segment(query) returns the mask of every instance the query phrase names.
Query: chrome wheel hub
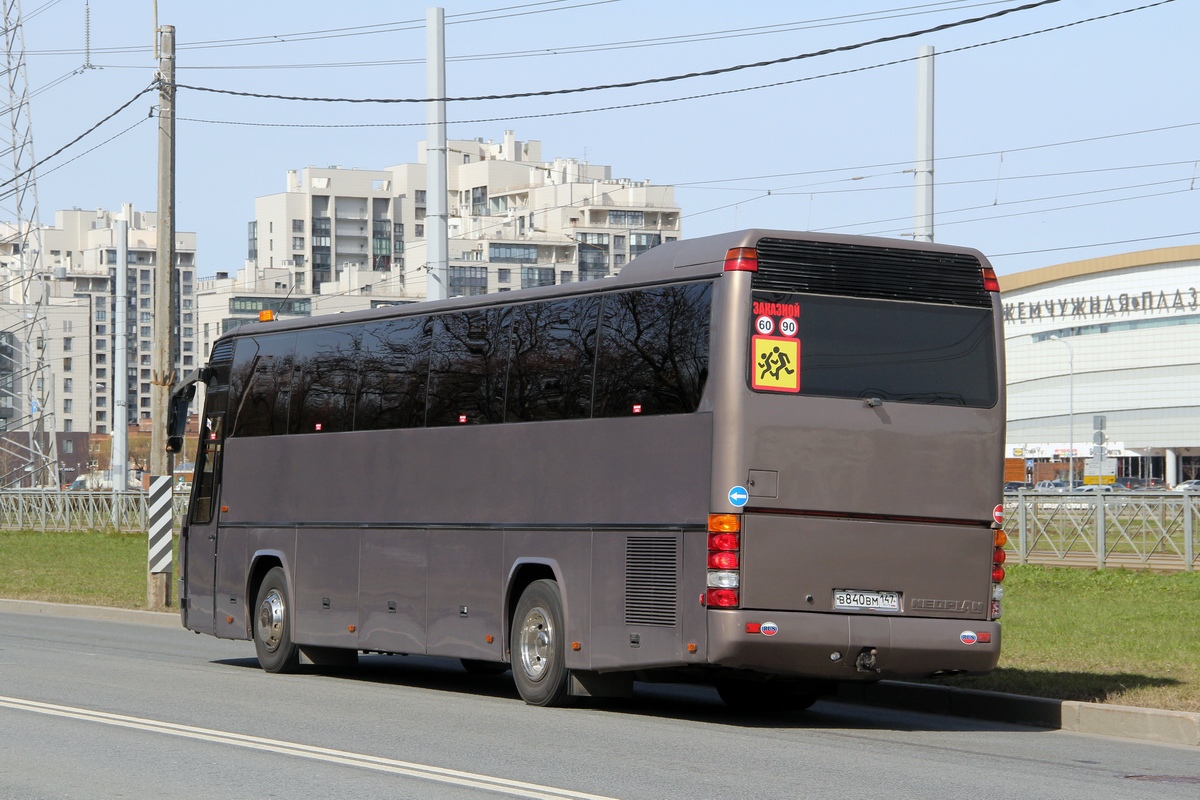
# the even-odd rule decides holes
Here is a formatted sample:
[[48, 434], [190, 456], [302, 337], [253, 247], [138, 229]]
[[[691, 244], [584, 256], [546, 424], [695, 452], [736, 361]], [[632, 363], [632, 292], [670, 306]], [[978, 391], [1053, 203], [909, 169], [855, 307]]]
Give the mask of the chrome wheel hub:
[[259, 606], [256, 630], [256, 635], [269, 652], [275, 652], [279, 646], [282, 639], [285, 619], [285, 606], [282, 595], [277, 589], [271, 589]]
[[552, 656], [555, 635], [549, 614], [541, 606], [530, 609], [522, 623], [519, 638], [519, 651], [521, 663], [524, 673], [531, 681], [539, 681], [544, 677]]

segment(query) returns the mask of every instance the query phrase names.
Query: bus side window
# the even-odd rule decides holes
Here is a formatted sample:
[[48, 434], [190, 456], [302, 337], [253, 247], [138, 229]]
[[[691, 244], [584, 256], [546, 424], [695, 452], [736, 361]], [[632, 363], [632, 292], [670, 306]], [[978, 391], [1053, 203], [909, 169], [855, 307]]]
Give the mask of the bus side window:
[[514, 308], [512, 355], [507, 384], [506, 421], [513, 422], [588, 418], [591, 414], [592, 393], [595, 364], [595, 351], [600, 301], [596, 296], [577, 299], [520, 305]]
[[404, 317], [368, 324], [363, 337], [361, 374], [354, 412], [354, 430], [373, 430], [424, 427], [429, 364], [429, 354], [432, 337], [432, 319], [428, 317]]
[[694, 283], [609, 294], [605, 295], [593, 417], [691, 413], [698, 408], [708, 369], [712, 287], [710, 283]]
[[358, 391], [359, 373], [359, 359], [365, 329], [360, 325], [308, 331], [299, 334], [294, 369], [295, 380], [292, 393], [294, 406], [291, 416], [291, 433], [347, 432], [353, 428], [355, 397]]
[[509, 357], [510, 307], [493, 307], [439, 315], [434, 340], [430, 369], [426, 423], [429, 427], [462, 424], [498, 423], [503, 421], [505, 393]]
[[238, 341], [231, 379], [231, 395], [236, 398], [234, 426], [231, 435], [240, 437], [247, 436], [280, 435], [288, 433], [288, 424], [296, 333], [286, 333], [261, 336]]

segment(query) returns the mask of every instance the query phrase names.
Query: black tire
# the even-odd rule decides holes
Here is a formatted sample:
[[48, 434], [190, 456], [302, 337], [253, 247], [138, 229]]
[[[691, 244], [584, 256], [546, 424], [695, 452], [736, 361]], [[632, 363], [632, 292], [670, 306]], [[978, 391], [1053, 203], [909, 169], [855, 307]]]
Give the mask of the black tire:
[[469, 659], [460, 659], [460, 662], [466, 672], [475, 675], [500, 675], [508, 671], [510, 667], [509, 663]]
[[717, 682], [716, 688], [721, 698], [730, 709], [742, 713], [762, 715], [778, 715], [800, 712], [812, 706], [820, 696], [817, 692], [800, 685], [762, 681], [728, 679]]
[[299, 651], [291, 636], [291, 608], [282, 567], [274, 567], [266, 575], [259, 588], [255, 606], [252, 613], [254, 640], [257, 656], [262, 668], [269, 673], [293, 673], [299, 668]]
[[521, 697], [528, 704], [536, 706], [563, 706], [569, 704], [568, 687], [569, 673], [565, 666], [565, 629], [560, 592], [556, 582], [549, 580], [538, 580], [530, 584], [524, 591], [517, 605], [510, 629], [510, 660], [515, 684]]

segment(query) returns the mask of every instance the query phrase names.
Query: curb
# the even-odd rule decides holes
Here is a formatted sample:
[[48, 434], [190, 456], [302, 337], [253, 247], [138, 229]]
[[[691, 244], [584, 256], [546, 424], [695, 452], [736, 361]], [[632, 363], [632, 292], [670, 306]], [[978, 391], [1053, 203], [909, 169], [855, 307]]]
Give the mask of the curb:
[[0, 599], [0, 612], [5, 612], [125, 622], [182, 628], [179, 612], [160, 612], [70, 604], [4, 599]]
[[889, 681], [871, 684], [853, 683], [838, 684], [837, 701], [972, 718], [1104, 736], [1200, 747], [1200, 713], [1176, 711], [1042, 698], [1004, 693]]
[[[840, 683], [834, 700], [838, 702], [877, 706], [1112, 737], [1200, 747], [1200, 713], [1059, 700], [1001, 693], [885, 680], [877, 683]], [[6, 612], [114, 621], [182, 628], [178, 611], [162, 612], [31, 601], [0, 599], [0, 612]]]

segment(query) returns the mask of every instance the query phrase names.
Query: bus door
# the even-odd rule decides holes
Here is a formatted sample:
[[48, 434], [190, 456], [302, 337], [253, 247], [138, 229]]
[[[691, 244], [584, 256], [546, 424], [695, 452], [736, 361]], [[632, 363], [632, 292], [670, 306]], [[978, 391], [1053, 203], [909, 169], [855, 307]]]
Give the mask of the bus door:
[[184, 546], [184, 565], [183, 586], [180, 596], [187, 598], [185, 628], [199, 632], [214, 633], [214, 606], [215, 564], [217, 544], [217, 527], [219, 519], [220, 470], [225, 426], [224, 392], [217, 396], [210, 394], [203, 418], [196, 461], [196, 472], [193, 481], [193, 494], [189, 508]]

